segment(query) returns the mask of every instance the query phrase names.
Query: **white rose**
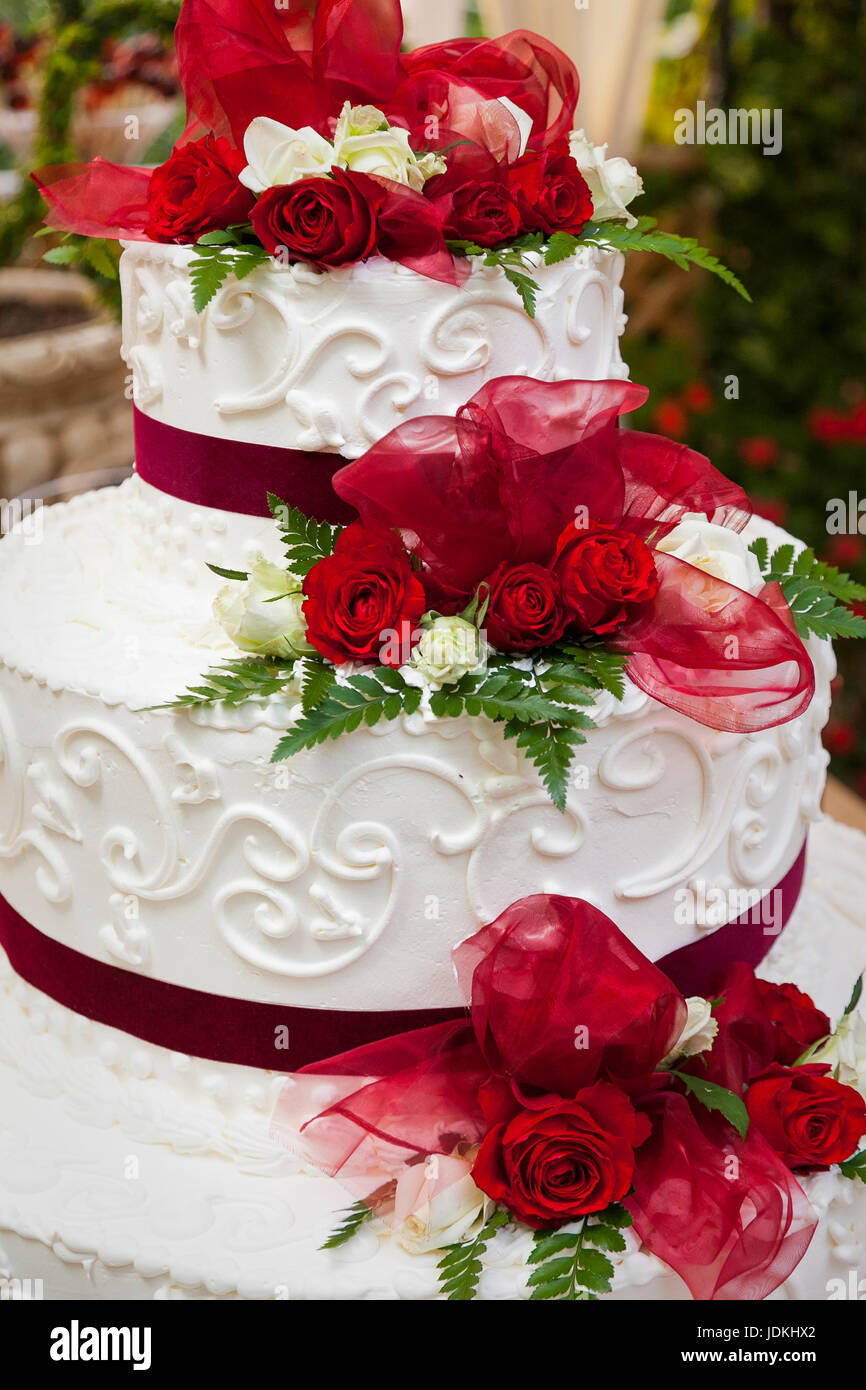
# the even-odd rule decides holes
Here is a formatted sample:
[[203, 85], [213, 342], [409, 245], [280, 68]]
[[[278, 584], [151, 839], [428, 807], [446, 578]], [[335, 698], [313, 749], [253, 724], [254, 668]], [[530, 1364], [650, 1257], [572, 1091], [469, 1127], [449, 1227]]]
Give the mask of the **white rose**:
[[739, 533], [712, 523], [702, 513], [687, 513], [681, 521], [656, 547], [659, 551], [676, 556], [703, 571], [753, 595], [759, 593], [764, 584], [757, 558]]
[[345, 102], [334, 133], [334, 163], [351, 170], [390, 179], [420, 191], [425, 183], [425, 173], [410, 145], [408, 132], [402, 128], [389, 126], [387, 119], [377, 108], [368, 106], [354, 107]]
[[830, 1064], [834, 1077], [842, 1083], [854, 1087], [866, 1098], [866, 1022], [858, 1009], [841, 1020], [835, 1033], [816, 1051], [809, 1054], [807, 1061]]
[[682, 1032], [674, 1048], [660, 1063], [660, 1067], [671, 1067], [677, 1062], [704, 1052], [711, 1047], [718, 1032], [718, 1023], [712, 1016], [712, 1007], [708, 1000], [698, 996], [686, 998], [687, 1010], [687, 1019]]
[[483, 1222], [488, 1200], [471, 1177], [471, 1159], [453, 1156], [432, 1155], [427, 1161], [404, 1169], [397, 1181], [394, 1212], [398, 1243], [409, 1252], [417, 1254], [439, 1249], [475, 1234]]
[[221, 589], [214, 601], [214, 615], [231, 640], [241, 649], [251, 653], [284, 657], [299, 656], [314, 650], [306, 641], [306, 626], [302, 609], [304, 598], [299, 581], [277, 565], [272, 564], [258, 553], [246, 583], [231, 582]]
[[253, 120], [247, 128], [244, 138], [244, 150], [248, 163], [240, 175], [240, 182], [258, 195], [271, 187], [288, 185], [305, 178], [327, 175], [335, 161], [334, 146], [311, 127], [296, 129], [266, 117], [258, 117]]
[[408, 667], [403, 667], [401, 673], [412, 684], [412, 676], [420, 676], [423, 683], [436, 688], [459, 681], [463, 676], [482, 667], [486, 660], [488, 648], [484, 638], [474, 624], [461, 617], [438, 616], [425, 625], [418, 643], [414, 649]]
[[584, 130], [571, 132], [570, 151], [590, 189], [596, 221], [624, 220], [629, 227], [635, 227], [637, 220], [627, 209], [630, 202], [643, 192], [643, 183], [636, 169], [623, 157], [606, 158], [607, 145], [593, 146], [586, 136]]

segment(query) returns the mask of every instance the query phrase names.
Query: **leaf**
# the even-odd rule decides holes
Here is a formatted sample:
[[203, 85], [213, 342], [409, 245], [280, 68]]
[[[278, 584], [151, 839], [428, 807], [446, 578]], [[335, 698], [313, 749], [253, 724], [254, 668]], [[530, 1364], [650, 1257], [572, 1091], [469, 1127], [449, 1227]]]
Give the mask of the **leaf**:
[[187, 692], [174, 701], [150, 709], [187, 708], [222, 703], [230, 705], [242, 704], [252, 698], [266, 698], [283, 691], [291, 678], [294, 658], [284, 661], [273, 658], [250, 658], [230, 660], [209, 670], [199, 686], [187, 687]]
[[722, 1086], [677, 1070], [672, 1070], [671, 1074], [682, 1081], [688, 1093], [707, 1109], [721, 1113], [733, 1126], [744, 1139], [749, 1127], [749, 1116], [743, 1100], [733, 1092]]
[[603, 1251], [620, 1253], [627, 1248], [620, 1230], [632, 1224], [632, 1217], [621, 1204], [615, 1203], [596, 1215], [585, 1217], [579, 1229], [568, 1231], [539, 1231], [534, 1234], [533, 1248], [527, 1262], [535, 1267], [527, 1280], [533, 1300], [560, 1299], [564, 1301], [575, 1301], [594, 1298], [599, 1294], [610, 1292], [616, 1268]]
[[286, 549], [286, 555], [291, 571], [299, 577], [304, 577], [322, 559], [332, 554], [337, 538], [344, 527], [308, 518], [304, 513], [284, 502], [274, 494], [268, 493], [268, 502], [272, 515], [276, 521]]
[[190, 277], [194, 307], [198, 313], [203, 312], [230, 274], [231, 266], [228, 260], [217, 256], [212, 257], [201, 254], [190, 263]]
[[53, 265], [68, 265], [79, 264], [81, 260], [80, 246], [68, 243], [51, 249], [44, 253], [43, 260]]
[[373, 1215], [373, 1211], [362, 1201], [358, 1201], [345, 1211], [343, 1221], [329, 1236], [320, 1248], [321, 1250], [337, 1248], [347, 1243], [357, 1232]]
[[551, 265], [559, 263], [573, 256], [580, 247], [580, 242], [578, 238], [563, 231], [556, 231], [551, 237], [544, 254], [545, 265]]
[[795, 556], [793, 544], [783, 543], [769, 557], [767, 542], [754, 541], [750, 548], [757, 558], [764, 578], [768, 583], [778, 583], [788, 604], [798, 633], [804, 639], [812, 635], [821, 638], [853, 638], [866, 636], [866, 619], [851, 610], [850, 604], [866, 599], [866, 586], [859, 584], [847, 574], [817, 559], [812, 548], [806, 548]]
[[232, 241], [232, 234], [228, 232], [212, 232], [204, 235], [191, 247], [194, 257], [190, 264], [190, 275], [195, 309], [200, 313], [206, 308], [227, 278], [232, 274], [240, 281], [271, 259], [261, 244], [239, 244]]
[[99, 274], [107, 279], [114, 280], [118, 278], [117, 250], [115, 246], [101, 239], [85, 239], [82, 248], [83, 259]]
[[449, 1301], [471, 1301], [475, 1296], [482, 1268], [482, 1256], [496, 1233], [510, 1222], [511, 1214], [503, 1208], [497, 1208], [474, 1239], [447, 1247], [437, 1266], [441, 1290], [446, 1293]]
[[229, 580], [244, 581], [248, 580], [249, 576], [248, 572], [225, 568], [209, 562], [207, 566], [212, 572], [218, 576]]
[[856, 981], [850, 998], [843, 1012], [843, 1017], [847, 1017], [853, 1013], [857, 1007], [862, 996], [864, 983], [864, 972], [862, 972]]
[[313, 710], [321, 704], [335, 680], [335, 668], [323, 660], [312, 658], [304, 658], [302, 665], [302, 705], [305, 712]]
[[636, 226], [630, 228], [623, 222], [611, 221], [588, 223], [581, 233], [581, 242], [603, 248], [608, 247], [625, 252], [634, 250], [652, 252], [665, 256], [683, 269], [688, 269], [691, 263], [711, 272], [736, 291], [746, 302], [751, 302], [751, 297], [739, 278], [696, 240], [660, 230], [654, 218], [644, 217], [639, 219]]
[[866, 1148], [855, 1154], [840, 1165], [840, 1171], [843, 1176], [851, 1180], [857, 1180], [866, 1183]]
[[226, 230], [216, 230], [200, 236], [197, 241], [197, 245], [202, 246], [222, 246], [231, 245], [235, 239], [230, 231]]
[[533, 1248], [528, 1257], [528, 1263], [535, 1264], [542, 1262], [566, 1249], [574, 1249], [579, 1242], [580, 1232], [565, 1231], [548, 1234], [540, 1233], [534, 1242]]
[[407, 685], [401, 678], [398, 690], [390, 680], [383, 680], [381, 673], [385, 668], [374, 668], [367, 674], [358, 674], [339, 684], [332, 682], [323, 698], [313, 707], [306, 711], [296, 724], [278, 743], [270, 761], [276, 762], [357, 729], [364, 722], [370, 727], [383, 718], [392, 718], [401, 712], [413, 713], [420, 706], [422, 691]]

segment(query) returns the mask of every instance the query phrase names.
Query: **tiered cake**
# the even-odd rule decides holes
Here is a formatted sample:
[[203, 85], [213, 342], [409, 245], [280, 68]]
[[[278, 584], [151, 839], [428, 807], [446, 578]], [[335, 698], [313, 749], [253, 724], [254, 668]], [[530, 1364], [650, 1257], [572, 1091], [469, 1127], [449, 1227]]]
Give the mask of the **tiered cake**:
[[[708, 939], [746, 908], [782, 891], [790, 920], [759, 971], [767, 980], [793, 980], [836, 1019], [866, 958], [860, 888], [862, 839], [825, 823], [810, 833], [805, 885], [793, 914], [808, 827], [819, 819], [826, 761], [820, 742], [835, 667], [829, 642], [809, 639], [816, 694], [798, 718], [750, 733], [717, 731], [663, 704], [627, 680], [623, 699], [598, 692], [592, 733], [576, 754], [564, 814], [551, 804], [535, 766], [482, 714], [437, 719], [428, 706], [272, 763], [273, 742], [299, 719], [299, 690], [237, 703], [164, 710], [209, 667], [238, 654], [213, 614], [224, 581], [207, 564], [247, 572], [260, 552], [279, 564], [281, 541], [271, 520], [238, 507], [203, 505], [152, 450], [175, 432], [214, 451], [252, 446], [309, 453], [309, 470], [357, 458], [398, 423], [428, 415], [453, 416], [486, 381], [520, 375], [544, 381], [623, 380], [621, 255], [589, 245], [557, 265], [530, 258], [538, 288], [535, 318], [526, 315], [502, 268], [474, 259], [466, 284], [450, 286], [379, 256], [328, 270], [269, 261], [241, 280], [229, 276], [201, 314], [194, 306], [188, 247], [135, 240], [123, 252], [124, 348], [149, 467], [120, 487], [82, 496], [44, 513], [41, 545], [24, 528], [0, 546], [5, 618], [0, 642], [1, 886], [7, 951], [0, 996], [0, 1276], [42, 1279], [47, 1298], [431, 1298], [438, 1293], [436, 1241], [409, 1224], [367, 1223], [349, 1243], [321, 1249], [350, 1199], [342, 1184], [287, 1148], [271, 1121], [292, 1073], [355, 1044], [455, 1016], [465, 1003], [452, 966], [452, 948], [528, 894], [577, 896], [603, 912], [651, 962]], [[866, 1229], [864, 1189], [831, 1169], [801, 1179], [821, 1223], [806, 1255], [775, 1296], [821, 1297], [858, 1262]], [[686, 1284], [630, 1231], [614, 1261], [613, 1298], [686, 1298]], [[511, 1224], [487, 1245], [480, 1297], [526, 1298], [530, 1230]], [[753, 521], [745, 535], [786, 539], [774, 527]], [[316, 1104], [334, 1094], [323, 1077]]]

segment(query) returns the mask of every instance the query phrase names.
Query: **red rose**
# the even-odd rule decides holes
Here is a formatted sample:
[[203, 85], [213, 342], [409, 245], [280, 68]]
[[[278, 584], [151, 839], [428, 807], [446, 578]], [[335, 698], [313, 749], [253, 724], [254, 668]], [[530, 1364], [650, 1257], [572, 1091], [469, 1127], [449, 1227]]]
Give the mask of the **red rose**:
[[396, 633], [404, 644], [426, 608], [425, 592], [397, 535], [384, 528], [369, 527], [355, 521], [338, 536], [333, 555], [318, 562], [305, 577], [303, 610], [306, 619], [308, 640], [327, 659], [337, 664], [353, 660], [383, 660], [386, 664], [399, 666], [409, 653], [382, 653], [391, 633]]
[[828, 1035], [831, 1031], [829, 1018], [815, 1006], [811, 998], [789, 983], [778, 985], [757, 979], [757, 987], [763, 1012], [773, 1025], [775, 1033], [775, 1061], [791, 1066], [810, 1046]]
[[520, 213], [523, 230], [541, 231], [549, 235], [559, 230], [577, 236], [592, 216], [593, 206], [590, 190], [575, 161], [568, 153], [527, 154], [508, 170], [508, 184]]
[[305, 178], [291, 185], [270, 188], [261, 197], [253, 210], [251, 220], [257, 236], [271, 254], [285, 252], [292, 261], [301, 260], [324, 268], [363, 259], [373, 251], [376, 240], [378, 212], [386, 198], [386, 191], [369, 176], [335, 168], [330, 177]]
[[567, 619], [583, 631], [599, 634], [610, 632], [629, 619], [629, 605], [645, 602], [655, 595], [659, 584], [652, 552], [642, 539], [631, 533], [600, 525], [591, 525], [584, 529], [569, 525], [559, 538], [554, 557], [554, 570], [560, 579]]
[[246, 164], [246, 157], [225, 139], [208, 135], [202, 139], [177, 147], [166, 163], [154, 171], [148, 186], [149, 222], [146, 231], [150, 239], [163, 242], [192, 243], [205, 233], [248, 221], [255, 200], [253, 194], [239, 182], [239, 175]]
[[458, 188], [452, 195], [444, 227], [445, 237], [475, 242], [483, 247], [492, 247], [515, 237], [520, 229], [520, 213], [505, 182], [497, 177], [477, 183], [469, 182]]
[[552, 572], [535, 563], [528, 563], [512, 566], [504, 561], [486, 581], [490, 588], [490, 601], [484, 625], [490, 642], [497, 650], [525, 652], [551, 644], [562, 635], [565, 621], [559, 581]]
[[628, 1194], [634, 1170], [634, 1150], [650, 1136], [650, 1121], [637, 1113], [624, 1093], [608, 1083], [602, 1081], [578, 1092], [574, 1100], [543, 1110], [524, 1110], [506, 1123], [495, 1125], [484, 1137], [471, 1172], [477, 1185], [495, 1201], [503, 1203], [518, 1219], [537, 1229], [601, 1210]]
[[825, 1168], [851, 1158], [866, 1128], [866, 1103], [856, 1090], [827, 1076], [827, 1066], [810, 1064], [788, 1069], [774, 1064], [753, 1081], [745, 1097], [750, 1120], [791, 1169]]

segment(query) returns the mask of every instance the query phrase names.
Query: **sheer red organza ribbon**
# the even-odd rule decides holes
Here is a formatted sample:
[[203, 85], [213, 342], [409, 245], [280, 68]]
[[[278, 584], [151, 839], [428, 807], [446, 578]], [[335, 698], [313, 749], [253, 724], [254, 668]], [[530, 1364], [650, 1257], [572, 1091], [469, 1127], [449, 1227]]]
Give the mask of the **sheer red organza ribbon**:
[[[319, 0], [314, 14], [303, 0], [275, 6], [272, 0], [184, 0], [176, 31], [179, 72], [188, 108], [184, 142], [212, 132], [240, 148], [248, 125], [255, 117], [269, 117], [296, 128], [309, 126], [330, 137], [344, 101], [383, 108], [391, 123], [409, 129], [418, 149], [452, 149], [458, 161], [467, 142], [499, 160], [517, 158], [522, 140], [518, 120], [500, 98], [508, 98], [533, 118], [530, 148], [542, 150], [565, 137], [572, 123], [579, 87], [575, 66], [561, 51], [536, 34], [518, 31], [497, 39], [456, 40], [401, 55], [402, 18], [399, 0]], [[52, 211], [47, 221], [57, 229], [95, 236], [146, 239], [149, 170], [130, 169], [97, 159], [93, 164], [47, 167], [33, 175]], [[380, 252], [430, 277], [457, 283], [459, 278], [445, 244], [440, 221], [430, 199], [400, 184], [385, 179], [389, 199], [380, 221]]]
[[[497, 1079], [525, 1109], [542, 1108], [600, 1080], [620, 1085], [653, 1126], [650, 1137], [635, 1153], [634, 1193], [627, 1201], [642, 1243], [678, 1272], [697, 1299], [763, 1298], [787, 1278], [806, 1250], [817, 1222], [805, 1195], [785, 1165], [756, 1133], [743, 1138], [721, 1117], [700, 1113], [668, 1074], [654, 1070], [676, 1043], [686, 1019], [686, 1004], [671, 981], [599, 910], [580, 900], [541, 894], [516, 903], [454, 951], [457, 973], [469, 1001], [471, 1024], [456, 1021], [381, 1041], [306, 1068], [287, 1083], [274, 1114], [273, 1134], [372, 1203], [386, 1184], [428, 1155], [451, 1155], [460, 1147], [478, 1145], [488, 1128], [478, 1093]], [[589, 1046], [575, 1045], [578, 1024]]]
[[[629, 531], [654, 546], [689, 513], [703, 513], [713, 522], [741, 532], [752, 514], [748, 496], [697, 453], [664, 437], [617, 429], [617, 418], [646, 401], [646, 388], [623, 381], [544, 381], [508, 376], [488, 383], [453, 418], [426, 416], [399, 426], [333, 477], [335, 490], [368, 523], [399, 529], [409, 550], [419, 559], [431, 604], [445, 611], [460, 611], [481, 581], [501, 563], [549, 563], [559, 536], [581, 510], [591, 521]], [[778, 586], [769, 585], [756, 597], [669, 554], [656, 552], [659, 593], [605, 639], [606, 645], [629, 654], [628, 675], [653, 698], [712, 728], [749, 733], [789, 720], [806, 710], [814, 692], [814, 670]]]

